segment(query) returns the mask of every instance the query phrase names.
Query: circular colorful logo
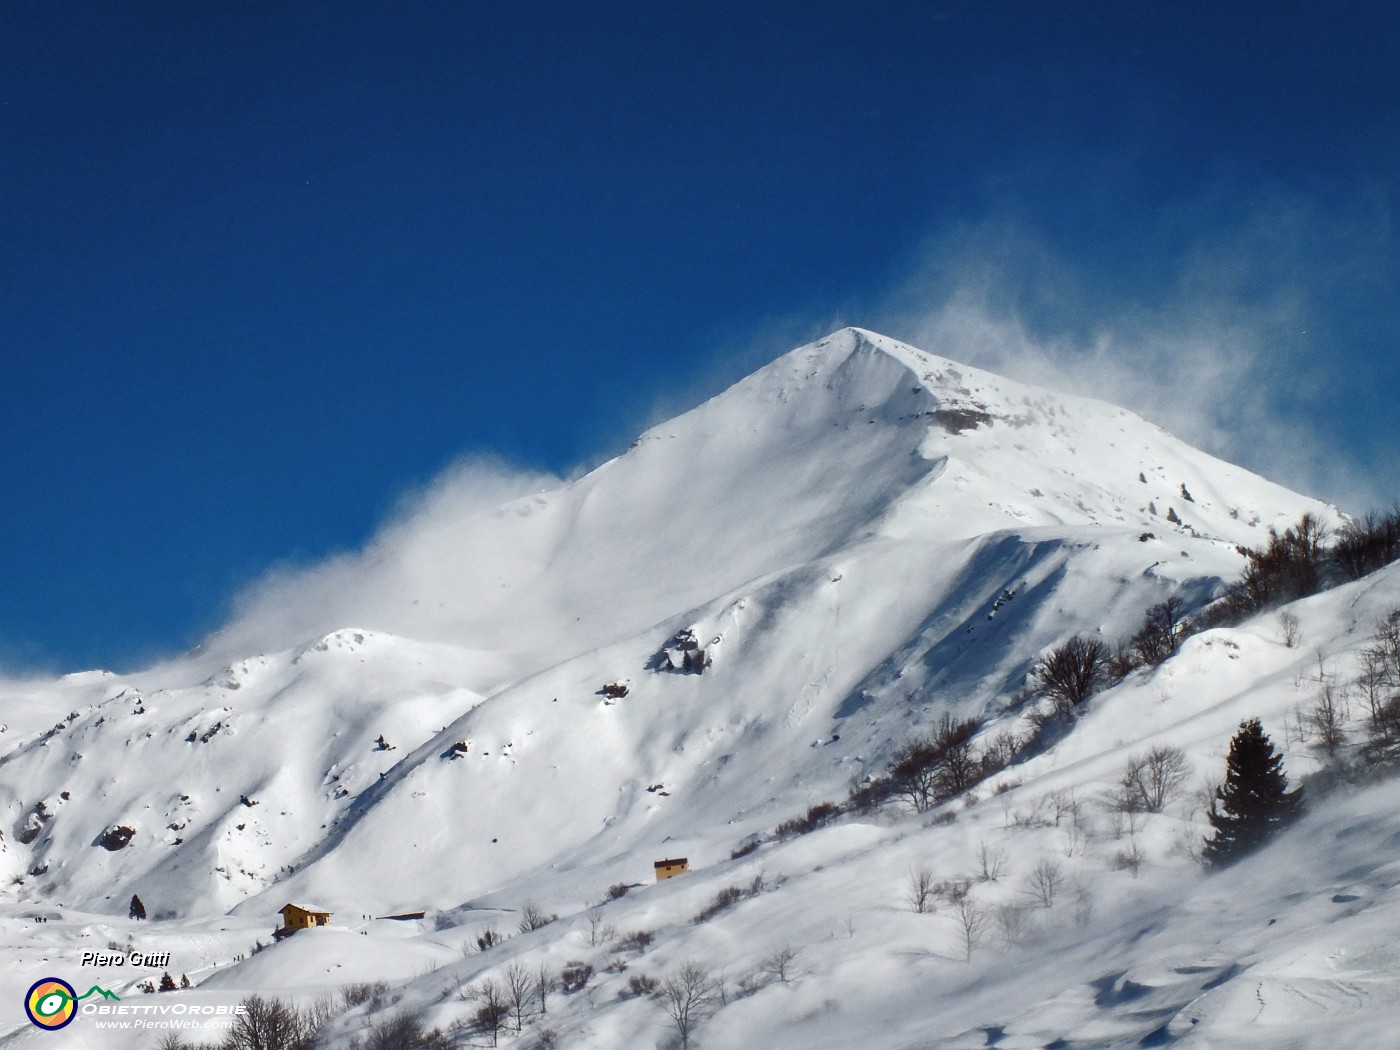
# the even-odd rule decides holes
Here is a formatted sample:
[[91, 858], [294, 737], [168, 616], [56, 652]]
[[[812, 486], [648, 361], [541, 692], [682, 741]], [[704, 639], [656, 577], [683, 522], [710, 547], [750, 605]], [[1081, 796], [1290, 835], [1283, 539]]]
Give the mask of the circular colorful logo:
[[34, 1025], [47, 1030], [55, 1030], [67, 1026], [76, 1016], [76, 994], [74, 988], [64, 980], [50, 977], [39, 980], [28, 991], [25, 1001], [26, 1014]]

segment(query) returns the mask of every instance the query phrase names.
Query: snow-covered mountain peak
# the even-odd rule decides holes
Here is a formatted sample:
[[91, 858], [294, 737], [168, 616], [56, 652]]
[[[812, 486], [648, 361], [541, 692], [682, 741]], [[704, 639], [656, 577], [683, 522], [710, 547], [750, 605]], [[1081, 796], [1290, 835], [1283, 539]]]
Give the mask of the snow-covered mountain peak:
[[[578, 1048], [653, 1045], [661, 1020], [644, 989], [688, 958], [745, 969], [786, 943], [802, 962], [777, 983], [750, 983], [706, 1026], [706, 1046], [925, 1046], [1157, 1046], [1284, 1003], [1352, 1003], [1357, 982], [1333, 980], [1335, 917], [1376, 925], [1362, 910], [1394, 889], [1364, 853], [1393, 849], [1400, 832], [1354, 807], [1309, 855], [1314, 905], [1274, 916], [1299, 890], [1289, 864], [1243, 889], [1232, 873], [1204, 886], [1188, 854], [1205, 830], [1198, 806], [1127, 815], [1104, 810], [1130, 755], [1170, 744], [1199, 778], [1219, 775], [1225, 742], [1241, 718], [1259, 715], [1287, 748], [1290, 772], [1308, 769], [1302, 703], [1356, 662], [1371, 630], [1400, 599], [1400, 567], [1296, 604], [1291, 641], [1271, 616], [1194, 636], [1160, 667], [1140, 667], [1029, 748], [1031, 670], [1041, 653], [1078, 634], [1122, 644], [1167, 595], [1198, 609], [1243, 567], [1241, 552], [1309, 511], [1335, 521], [1333, 510], [1188, 446], [1122, 408], [1016, 383], [863, 329], [846, 328], [789, 352], [693, 410], [648, 430], [629, 451], [574, 481], [505, 502], [451, 499], [385, 531], [368, 552], [283, 584], [188, 660], [122, 677], [99, 672], [0, 684], [0, 926], [11, 931], [1, 988], [13, 1003], [55, 959], [122, 938], [162, 952], [208, 996], [230, 991], [312, 996], [363, 979], [405, 982], [403, 1004], [444, 1027], [478, 1009], [461, 992], [516, 961], [594, 975], [549, 1003], [549, 1020]], [[889, 774], [896, 754], [947, 719], [976, 721], [975, 754], [1000, 754], [992, 779], [925, 814], [900, 803], [836, 814], [853, 789]], [[333, 923], [246, 957], [288, 902], [322, 904]], [[956, 944], [954, 889], [999, 923], [998, 935]], [[910, 906], [909, 880], [924, 870], [948, 891], [936, 910]], [[1297, 943], [1315, 954], [1306, 969], [1326, 979], [1294, 992]], [[1379, 944], [1347, 965], [1400, 973]], [[691, 870], [656, 885], [653, 863], [680, 856]], [[1030, 884], [1037, 870], [1064, 877], [1060, 899]], [[347, 1046], [365, 1027], [363, 1011], [335, 1022]], [[111, 974], [124, 999], [151, 973]], [[1286, 1011], [1250, 1045], [1277, 1046]], [[138, 1046], [106, 1030], [91, 1029], [102, 1046]], [[138, 894], [152, 921], [122, 920]], [[559, 920], [534, 929], [524, 904]], [[1215, 907], [1230, 892], [1247, 908]]]
[[[991, 712], [1021, 685], [1030, 656], [1071, 629], [1112, 631], [1173, 589], [1200, 599], [1241, 567], [1235, 544], [1259, 544], [1264, 528], [1324, 507], [1189, 447], [1122, 409], [1021, 385], [862, 329], [846, 328], [789, 352], [695, 409], [647, 431], [629, 451], [576, 480], [502, 505], [402, 526], [368, 556], [306, 581], [310, 595], [266, 609], [273, 630], [243, 624], [220, 635], [213, 666], [142, 673], [140, 695], [84, 679], [28, 686], [32, 734], [9, 741], [9, 807], [19, 819], [64, 790], [87, 802], [47, 821], [10, 861], [48, 886], [97, 905], [151, 883], [179, 910], [291, 892], [315, 899], [343, 898], [348, 878], [383, 908], [404, 906], [390, 869], [407, 855], [460, 873], [463, 889], [422, 890], [429, 903], [444, 907], [548, 864], [577, 863], [582, 851], [622, 857], [639, 842], [686, 838], [696, 827], [756, 820], [875, 768], [910, 727], [943, 711]], [[117, 824], [135, 829], [122, 850], [90, 852], [96, 835]], [[415, 837], [428, 826], [455, 826], [475, 847], [461, 856], [457, 839]], [[181, 883], [191, 864], [209, 873], [210, 886]], [[685, 661], [684, 637], [705, 653]], [[553, 787], [525, 798], [524, 784]]]

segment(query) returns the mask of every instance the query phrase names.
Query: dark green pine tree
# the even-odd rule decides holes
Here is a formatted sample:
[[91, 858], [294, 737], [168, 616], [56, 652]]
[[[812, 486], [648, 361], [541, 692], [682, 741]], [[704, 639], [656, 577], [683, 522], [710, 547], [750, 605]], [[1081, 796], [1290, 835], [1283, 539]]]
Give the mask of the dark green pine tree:
[[1207, 867], [1216, 869], [1229, 865], [1261, 846], [1300, 814], [1302, 807], [1301, 789], [1290, 792], [1280, 756], [1257, 718], [1243, 722], [1230, 743], [1225, 784], [1217, 788], [1207, 816], [1216, 834], [1205, 842], [1203, 859]]

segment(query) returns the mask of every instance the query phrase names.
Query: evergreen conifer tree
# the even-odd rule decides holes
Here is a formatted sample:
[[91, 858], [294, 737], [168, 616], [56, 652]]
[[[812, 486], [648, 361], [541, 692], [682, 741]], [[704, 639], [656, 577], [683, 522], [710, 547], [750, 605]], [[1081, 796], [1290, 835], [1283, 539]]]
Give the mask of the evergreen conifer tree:
[[144, 905], [138, 895], [133, 894], [129, 907], [129, 918], [135, 920], [142, 920], [146, 919], [146, 910]]
[[1220, 868], [1234, 862], [1265, 843], [1299, 814], [1302, 806], [1301, 789], [1290, 792], [1280, 756], [1257, 718], [1243, 722], [1230, 743], [1225, 784], [1217, 788], [1207, 816], [1216, 834], [1205, 842], [1203, 858], [1208, 868]]
[[163, 992], [177, 990], [177, 986], [171, 974], [168, 971], [163, 974], [158, 991]]

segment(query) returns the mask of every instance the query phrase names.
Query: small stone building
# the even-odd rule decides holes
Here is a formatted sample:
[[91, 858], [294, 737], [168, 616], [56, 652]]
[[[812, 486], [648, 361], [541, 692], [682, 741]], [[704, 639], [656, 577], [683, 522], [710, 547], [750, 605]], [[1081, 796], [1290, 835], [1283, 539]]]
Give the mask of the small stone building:
[[675, 858], [673, 859], [666, 859], [654, 862], [655, 875], [657, 883], [688, 871], [688, 858]]

